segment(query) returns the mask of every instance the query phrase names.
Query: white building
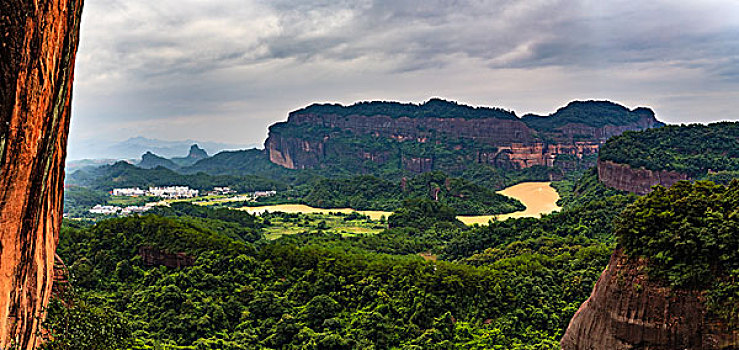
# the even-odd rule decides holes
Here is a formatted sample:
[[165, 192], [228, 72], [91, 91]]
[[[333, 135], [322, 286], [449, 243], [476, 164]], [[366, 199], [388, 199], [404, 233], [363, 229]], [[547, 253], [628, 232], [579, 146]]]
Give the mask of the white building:
[[139, 213], [143, 213], [153, 208], [150, 206], [127, 206], [129, 207], [122, 208], [120, 214], [123, 215], [127, 215]]
[[207, 195], [226, 195], [235, 193], [237, 192], [233, 190], [229, 187], [214, 187], [212, 191], [207, 192]]
[[135, 188], [114, 188], [112, 192], [113, 197], [114, 196], [143, 196], [147, 193], [145, 191], [137, 187]]
[[150, 187], [146, 194], [150, 196], [154, 196], [166, 199], [170, 199], [187, 198], [197, 197], [199, 192], [198, 190], [191, 189], [187, 186], [168, 186], [166, 187]]
[[253, 197], [267, 197], [272, 196], [276, 194], [276, 191], [272, 190], [273, 191], [255, 191], [253, 195], [255, 196]]
[[120, 207], [114, 206], [107, 206], [97, 205], [90, 209], [89, 208], [89, 212], [94, 214], [113, 215], [117, 214], [121, 209]]

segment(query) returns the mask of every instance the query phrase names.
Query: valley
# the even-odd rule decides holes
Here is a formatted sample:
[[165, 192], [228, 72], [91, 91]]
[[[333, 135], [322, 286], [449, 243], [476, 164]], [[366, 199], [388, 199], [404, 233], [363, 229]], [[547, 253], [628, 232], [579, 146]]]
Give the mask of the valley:
[[[324, 144], [303, 143], [293, 162], [311, 159], [317, 146], [321, 158], [312, 166], [287, 166], [273, 157], [271, 149], [230, 151], [208, 156], [191, 147], [198, 160], [169, 159], [146, 153], [139, 164], [119, 163], [80, 170], [69, 177], [65, 208], [69, 214], [60, 237], [59, 254], [70, 267], [76, 303], [71, 311], [53, 303], [48, 327], [64, 327], [70, 311], [118, 330], [119, 348], [189, 350], [212, 349], [297, 349], [312, 343], [316, 349], [451, 349], [458, 348], [553, 349], [579, 350], [600, 342], [639, 344], [673, 347], [699, 343], [698, 332], [717, 338], [717, 350], [730, 349], [738, 343], [735, 315], [736, 285], [732, 280], [736, 267], [734, 222], [735, 196], [731, 125], [708, 125], [708, 130], [692, 127], [665, 127], [621, 134], [622, 128], [607, 126], [644, 113], [642, 109], [625, 114], [583, 114], [582, 106], [614, 106], [579, 102], [554, 114], [585, 122], [594, 143], [585, 148], [563, 148], [562, 141], [582, 146], [582, 135], [567, 134], [573, 124], [543, 117], [516, 117], [495, 109], [469, 109], [434, 101], [435, 113], [469, 113], [464, 118], [496, 118], [531, 128], [556, 128], [546, 147], [534, 141], [524, 148], [482, 140], [463, 127], [458, 135], [385, 135], [363, 117], [365, 129], [336, 122]], [[610, 327], [640, 327], [603, 311], [604, 306], [626, 315], [632, 308], [614, 308], [616, 294], [640, 304], [646, 298], [668, 309], [686, 302], [687, 321], [664, 320], [674, 338], [636, 330], [624, 338]], [[664, 241], [653, 244], [645, 225], [669, 232], [681, 232], [725, 252], [718, 267], [715, 256]], [[688, 229], [664, 218], [674, 211], [690, 223], [706, 216], [680, 197], [712, 204], [717, 224], [701, 230]], [[723, 149], [710, 145], [711, 157], [684, 152], [682, 142], [700, 142], [703, 132], [718, 133], [727, 133]], [[145, 213], [120, 215], [80, 215], [93, 203], [149, 206]], [[160, 193], [150, 189], [174, 185], [170, 190], [189, 198], [119, 197], [111, 193]], [[408, 108], [413, 114], [408, 131], [426, 122], [423, 108], [368, 104], [360, 108]], [[679, 282], [685, 265], [705, 272], [703, 285], [690, 285]], [[711, 179], [722, 184], [675, 182], [666, 174], [684, 169], [684, 164], [692, 166], [682, 179]], [[370, 139], [383, 149], [396, 150], [381, 156], [375, 153], [358, 163], [354, 151], [373, 146]], [[308, 107], [309, 111], [326, 109], [339, 116], [345, 107]], [[407, 161], [408, 150], [434, 161]], [[477, 158], [483, 148], [505, 157]], [[627, 161], [629, 152], [638, 152], [646, 163]], [[627, 287], [612, 281], [621, 275], [629, 276]], [[597, 338], [583, 330], [603, 326]], [[317, 130], [301, 124], [303, 138]], [[668, 259], [654, 259], [674, 251], [680, 254]], [[671, 259], [696, 258], [673, 266]], [[728, 325], [719, 333], [713, 328], [717, 322]], [[669, 154], [672, 160], [659, 163], [660, 154]], [[351, 153], [331, 153], [332, 141], [338, 149]], [[667, 282], [673, 289], [667, 294], [660, 288]], [[323, 117], [304, 117], [310, 120], [325, 123]], [[98, 338], [110, 342], [110, 335], [98, 334]], [[657, 184], [674, 187], [652, 189]]]
[[[7, 0], [0, 5], [0, 350], [739, 350], [739, 144], [737, 52], [736, 1], [616, 2], [377, 2]], [[439, 92], [464, 102], [438, 97]]]
[[[527, 209], [511, 213], [496, 215], [466, 216], [457, 216], [458, 219], [468, 225], [477, 224], [487, 224], [491, 220], [503, 220], [508, 218], [531, 217], [537, 217], [543, 214], [548, 214], [562, 209], [556, 204], [559, 199], [557, 192], [546, 182], [524, 182], [499, 191], [498, 193], [520, 201]], [[389, 217], [393, 212], [360, 210], [349, 208], [335, 208], [329, 209], [317, 208], [302, 204], [279, 204], [277, 205], [246, 207], [239, 208], [249, 213], [257, 215], [267, 212], [276, 212], [310, 214], [316, 213], [321, 214], [339, 213], [348, 214], [355, 212], [367, 216], [373, 220], [378, 220], [382, 217]], [[198, 204], [207, 205], [215, 202], [199, 202]]]

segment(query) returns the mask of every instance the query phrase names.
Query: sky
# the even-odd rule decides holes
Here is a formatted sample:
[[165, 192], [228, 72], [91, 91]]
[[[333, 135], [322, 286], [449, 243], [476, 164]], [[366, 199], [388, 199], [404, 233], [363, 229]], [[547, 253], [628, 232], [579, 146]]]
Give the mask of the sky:
[[478, 106], [495, 106], [515, 111], [520, 117], [529, 112], [546, 115], [574, 100], [607, 99], [630, 107], [647, 106], [655, 110], [658, 119], [668, 123], [711, 122], [721, 120], [739, 120], [739, 0], [712, 1], [498, 0], [463, 1], [411, 0], [322, 1], [306, 0], [92, 0], [85, 3], [74, 84], [70, 147], [92, 141], [111, 142], [138, 136], [168, 140], [190, 139], [248, 145], [263, 143], [269, 124], [287, 119], [287, 112], [318, 102], [350, 104], [358, 101], [385, 100], [420, 103], [434, 96]]

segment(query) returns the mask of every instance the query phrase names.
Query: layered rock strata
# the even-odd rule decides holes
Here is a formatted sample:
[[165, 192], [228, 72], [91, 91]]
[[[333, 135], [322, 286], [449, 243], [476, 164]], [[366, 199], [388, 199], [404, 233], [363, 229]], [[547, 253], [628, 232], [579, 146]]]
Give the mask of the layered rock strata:
[[737, 349], [739, 345], [739, 333], [728, 333], [719, 320], [712, 318], [704, 307], [702, 291], [688, 291], [672, 289], [649, 279], [645, 273], [646, 261], [630, 259], [617, 249], [613, 254], [607, 267], [596, 284], [590, 297], [579, 309], [571, 321], [561, 343], [562, 350], [662, 350], [681, 349], [690, 350]]
[[61, 220], [64, 170], [72, 90], [73, 70], [78, 43], [82, 0], [31, 1], [27, 0], [5, 0], [0, 3], [0, 300], [0, 348], [33, 349], [40, 343], [37, 335], [52, 289], [54, 257]]
[[690, 179], [688, 175], [673, 171], [661, 171], [639, 168], [635, 169], [625, 164], [620, 164], [610, 161], [598, 160], [597, 168], [599, 180], [607, 186], [620, 190], [643, 195], [651, 192], [652, 187], [658, 185], [669, 187], [679, 181]]
[[[649, 110], [639, 109], [639, 120], [623, 125], [607, 125], [596, 127], [575, 123], [569, 123], [543, 132], [528, 125], [523, 120], [512, 115], [508, 118], [498, 117], [477, 118], [393, 117], [385, 115], [357, 115], [321, 114], [309, 112], [310, 108], [289, 113], [288, 122], [279, 123], [272, 126], [264, 147], [271, 161], [288, 169], [308, 169], [324, 166], [327, 160], [334, 159], [354, 160], [357, 164], [368, 160], [381, 165], [393, 159], [399, 159], [399, 167], [415, 173], [444, 168], [440, 165], [479, 163], [505, 168], [520, 169], [535, 166], [554, 166], [558, 157], [564, 155], [579, 159], [597, 154], [599, 147], [609, 138], [629, 130], [639, 130], [662, 125]], [[448, 150], [445, 155], [420, 156], [413, 154], [393, 153], [387, 148], [362, 147], [361, 136], [367, 136], [404, 143], [432, 144]], [[461, 149], [464, 156], [457, 159], [439, 159]], [[352, 138], [351, 134], [359, 136], [349, 147], [344, 141], [337, 141], [338, 138]], [[458, 144], [448, 145], [449, 140], [466, 142], [464, 146]]]

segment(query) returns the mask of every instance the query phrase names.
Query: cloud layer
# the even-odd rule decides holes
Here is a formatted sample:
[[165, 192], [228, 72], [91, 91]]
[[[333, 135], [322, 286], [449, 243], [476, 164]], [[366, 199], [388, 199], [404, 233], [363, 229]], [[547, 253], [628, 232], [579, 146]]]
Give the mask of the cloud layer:
[[475, 1], [435, 0], [398, 1], [240, 0], [98, 0], [86, 2], [77, 66], [71, 143], [90, 138], [121, 139], [137, 135], [170, 139], [197, 139], [241, 143], [262, 142], [268, 124], [285, 118], [288, 111], [316, 101], [350, 102], [376, 99], [418, 101], [438, 96], [478, 105], [496, 105], [519, 112], [549, 113], [572, 99], [611, 99], [631, 106], [649, 105], [667, 122], [701, 122], [739, 118], [739, 4], [735, 1], [634, 1], [481, 0]]

